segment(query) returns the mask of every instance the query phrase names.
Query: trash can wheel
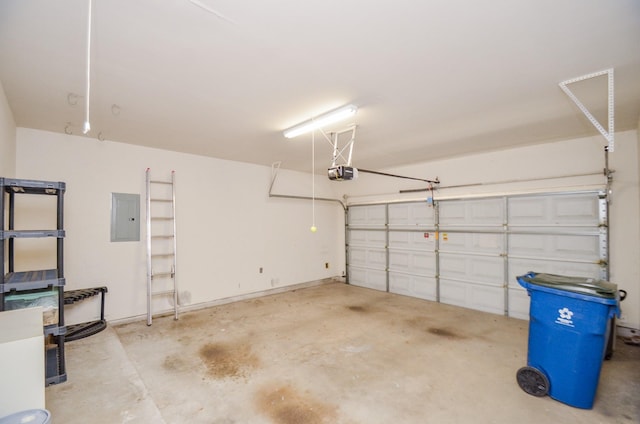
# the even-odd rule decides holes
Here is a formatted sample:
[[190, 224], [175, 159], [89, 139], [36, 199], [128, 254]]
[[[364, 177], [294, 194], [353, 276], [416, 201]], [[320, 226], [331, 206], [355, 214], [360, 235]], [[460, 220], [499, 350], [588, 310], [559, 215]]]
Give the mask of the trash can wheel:
[[549, 380], [542, 372], [535, 368], [527, 366], [519, 369], [517, 373], [517, 381], [522, 390], [531, 395], [538, 397], [542, 397], [547, 395], [549, 390]]

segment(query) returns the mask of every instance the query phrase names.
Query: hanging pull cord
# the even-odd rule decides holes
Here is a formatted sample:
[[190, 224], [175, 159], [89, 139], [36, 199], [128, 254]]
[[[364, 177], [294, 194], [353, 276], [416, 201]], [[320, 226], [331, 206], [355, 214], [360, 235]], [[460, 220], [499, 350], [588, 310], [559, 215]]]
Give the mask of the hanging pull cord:
[[90, 100], [90, 86], [91, 52], [91, 37], [92, 15], [92, 0], [89, 0], [88, 14], [87, 37], [87, 55], [86, 78], [85, 117], [85, 121], [83, 127], [83, 134], [87, 134], [90, 130], [89, 108]]

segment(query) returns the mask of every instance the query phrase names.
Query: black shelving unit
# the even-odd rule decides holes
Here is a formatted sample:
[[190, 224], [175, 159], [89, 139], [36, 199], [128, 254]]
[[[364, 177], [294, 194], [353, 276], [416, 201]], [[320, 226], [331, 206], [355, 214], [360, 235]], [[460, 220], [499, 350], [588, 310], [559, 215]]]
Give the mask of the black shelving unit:
[[[45, 385], [61, 383], [67, 380], [64, 349], [66, 330], [64, 323], [64, 287], [65, 283], [63, 263], [63, 245], [65, 233], [63, 228], [64, 198], [66, 187], [65, 182], [57, 182], [4, 178], [0, 178], [0, 258], [0, 311], [25, 307], [31, 304], [41, 304], [56, 305], [51, 312], [45, 309], [43, 333], [45, 338]], [[26, 195], [56, 196], [56, 228], [45, 230], [23, 230], [15, 228], [16, 197]], [[56, 238], [56, 268], [52, 269], [19, 271], [15, 271], [15, 240], [37, 239], [38, 238]], [[5, 270], [5, 260], [9, 268]]]
[[101, 305], [100, 319], [83, 323], [68, 325], [66, 329], [66, 341], [72, 341], [84, 338], [95, 334], [105, 329], [107, 325], [104, 315], [105, 298], [105, 294], [108, 290], [106, 286], [98, 287], [72, 290], [64, 292], [64, 305], [70, 305], [95, 296], [100, 295]]

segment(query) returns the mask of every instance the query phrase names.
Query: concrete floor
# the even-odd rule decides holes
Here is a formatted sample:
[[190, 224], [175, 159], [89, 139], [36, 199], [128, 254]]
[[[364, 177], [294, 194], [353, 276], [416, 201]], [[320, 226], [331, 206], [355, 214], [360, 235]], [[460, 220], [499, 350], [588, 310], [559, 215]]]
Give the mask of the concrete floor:
[[519, 423], [640, 423], [640, 348], [619, 343], [612, 359], [604, 363], [594, 409], [577, 409], [548, 398], [538, 398], [525, 394], [516, 383], [516, 371], [526, 364], [528, 322], [337, 283], [333, 283], [219, 306], [183, 314], [178, 322], [169, 317], [156, 319], [150, 328], [143, 321], [111, 327], [101, 333], [66, 345], [68, 382], [46, 388], [47, 408], [52, 412], [52, 423], [256, 423]]

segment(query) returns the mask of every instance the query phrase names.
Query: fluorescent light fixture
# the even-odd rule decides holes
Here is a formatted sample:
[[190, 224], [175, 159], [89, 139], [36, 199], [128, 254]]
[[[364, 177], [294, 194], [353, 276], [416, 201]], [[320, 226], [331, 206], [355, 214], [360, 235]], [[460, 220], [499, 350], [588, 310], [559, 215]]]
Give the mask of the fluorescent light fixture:
[[283, 133], [286, 138], [293, 138], [299, 135], [310, 132], [314, 130], [348, 118], [354, 115], [357, 111], [357, 106], [350, 104], [345, 106], [338, 108], [314, 118], [308, 120], [285, 130]]

